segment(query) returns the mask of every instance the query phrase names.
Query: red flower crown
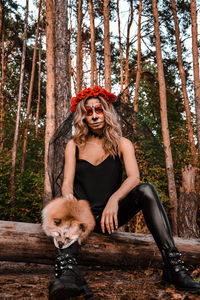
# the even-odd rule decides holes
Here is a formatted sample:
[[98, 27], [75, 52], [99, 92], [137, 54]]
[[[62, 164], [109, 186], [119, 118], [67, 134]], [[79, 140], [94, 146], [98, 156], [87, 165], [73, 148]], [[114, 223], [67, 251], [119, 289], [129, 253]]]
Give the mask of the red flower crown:
[[71, 100], [71, 109], [70, 107], [71, 112], [75, 112], [76, 111], [76, 107], [79, 102], [84, 99], [91, 97], [96, 97], [100, 96], [105, 99], [108, 103], [114, 103], [117, 96], [113, 94], [108, 92], [100, 86], [97, 86], [92, 89], [90, 88], [86, 88], [80, 92], [76, 94], [76, 97], [73, 97]]

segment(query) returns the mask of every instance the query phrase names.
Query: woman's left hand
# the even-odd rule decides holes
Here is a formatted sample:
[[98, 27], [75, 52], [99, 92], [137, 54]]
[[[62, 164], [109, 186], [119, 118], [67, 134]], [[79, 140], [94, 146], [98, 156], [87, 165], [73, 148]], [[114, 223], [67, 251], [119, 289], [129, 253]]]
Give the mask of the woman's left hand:
[[110, 235], [111, 233], [115, 231], [113, 230], [118, 228], [118, 220], [117, 216], [118, 212], [118, 201], [110, 198], [107, 203], [103, 211], [101, 219], [101, 228], [103, 233], [105, 233], [105, 226], [107, 230]]

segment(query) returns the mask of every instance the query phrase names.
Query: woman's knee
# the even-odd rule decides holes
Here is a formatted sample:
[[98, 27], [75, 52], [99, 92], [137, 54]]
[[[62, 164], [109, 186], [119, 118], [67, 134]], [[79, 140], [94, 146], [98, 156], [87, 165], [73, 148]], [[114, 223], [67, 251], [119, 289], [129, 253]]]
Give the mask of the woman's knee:
[[145, 196], [149, 196], [151, 199], [153, 195], [156, 196], [154, 195], [158, 196], [155, 188], [152, 184], [148, 183], [141, 183], [143, 184], [139, 184], [137, 187], [138, 191], [144, 195]]

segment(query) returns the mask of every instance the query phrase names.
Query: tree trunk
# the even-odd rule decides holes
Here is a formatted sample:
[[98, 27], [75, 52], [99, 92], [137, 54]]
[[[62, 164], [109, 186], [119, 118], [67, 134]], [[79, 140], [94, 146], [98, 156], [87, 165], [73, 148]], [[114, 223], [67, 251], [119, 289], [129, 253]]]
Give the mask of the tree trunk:
[[192, 125], [190, 108], [188, 96], [186, 87], [186, 83], [185, 72], [183, 67], [182, 54], [180, 38], [180, 34], [178, 22], [176, 7], [175, 0], [171, 0], [171, 3], [173, 14], [175, 26], [175, 32], [177, 48], [178, 58], [178, 64], [179, 72], [181, 80], [183, 96], [184, 98], [184, 102], [186, 114], [186, 119], [188, 132], [188, 136], [189, 142], [193, 165], [195, 166], [197, 163], [196, 146], [195, 148], [194, 134]]
[[0, 135], [1, 151], [3, 148], [4, 138], [3, 134], [4, 122], [4, 94], [5, 76], [5, 50], [4, 46], [5, 34], [5, 25], [3, 20], [1, 42], [2, 46], [1, 53], [1, 79], [0, 96]]
[[0, 0], [0, 39], [2, 35], [2, 31], [3, 19], [3, 7], [2, 0]]
[[14, 136], [12, 152], [12, 159], [11, 178], [11, 191], [12, 207], [16, 206], [15, 205], [15, 178], [16, 160], [17, 146], [19, 131], [20, 112], [21, 108], [21, 104], [23, 88], [24, 73], [25, 67], [26, 46], [27, 32], [28, 14], [28, 10], [29, 2], [30, 1], [26, 0], [26, 6], [25, 21], [24, 25], [23, 42], [22, 58], [21, 65], [20, 77], [19, 88], [18, 101], [17, 112], [15, 128], [15, 132]]
[[79, 0], [78, 3], [78, 8], [77, 21], [78, 25], [77, 34], [77, 58], [76, 63], [77, 81], [77, 87], [76, 91], [77, 93], [81, 91], [82, 89], [82, 79], [83, 81], [82, 74], [82, 65], [83, 67], [82, 58], [82, 0]]
[[70, 97], [69, 80], [69, 72], [68, 55], [69, 51], [68, 30], [68, 0], [56, 0], [55, 3], [55, 83], [56, 115], [56, 128], [60, 127], [59, 126], [65, 119], [69, 110]]
[[123, 68], [123, 53], [121, 39], [121, 31], [120, 22], [119, 5], [119, 0], [117, 0], [117, 9], [118, 25], [119, 39], [119, 43], [120, 59], [120, 93], [122, 93], [124, 88], [123, 85], [124, 87]]
[[103, 2], [103, 6], [104, 24], [104, 60], [105, 78], [105, 89], [109, 92], [111, 92], [111, 63], [110, 44], [110, 39], [109, 20], [109, 0], [104, 0]]
[[180, 189], [180, 194], [178, 206], [178, 232], [180, 237], [189, 238], [198, 238], [199, 236], [199, 229], [197, 223], [198, 198], [197, 197], [195, 190], [195, 168], [190, 165], [182, 169], [182, 186]]
[[[90, 235], [85, 243], [79, 249], [78, 261], [83, 264], [90, 265], [125, 266], [131, 268], [155, 266], [160, 266], [162, 261], [160, 253], [151, 235], [128, 233], [121, 233], [117, 232], [110, 235], [106, 235], [94, 233]], [[1, 246], [0, 257], [0, 261], [11, 261], [26, 262], [46, 264], [54, 264], [56, 253], [55, 247], [51, 238], [47, 237], [43, 232], [40, 224], [35, 224], [16, 222], [0, 221], [0, 248]], [[187, 239], [175, 238], [176, 247], [181, 250], [185, 261], [187, 264], [198, 265], [200, 260], [199, 241], [196, 239]]]
[[157, 0], [152, 0], [152, 4], [154, 20], [155, 42], [156, 52], [156, 56], [158, 71], [159, 90], [160, 100], [160, 111], [161, 117], [162, 133], [164, 146], [165, 160], [167, 173], [169, 197], [171, 206], [171, 212], [170, 210], [171, 219], [172, 231], [174, 235], [177, 235], [177, 195], [175, 183], [173, 163], [171, 148], [169, 132], [168, 124], [167, 111], [166, 87], [165, 83], [163, 63], [162, 58], [160, 38], [159, 27], [159, 21], [157, 5]]
[[195, 102], [196, 116], [197, 134], [198, 148], [199, 162], [200, 160], [200, 83], [199, 64], [198, 44], [198, 38], [197, 40], [198, 35], [197, 22], [196, 0], [191, 0], [191, 9], [192, 29], [192, 45], [193, 59], [193, 63], [194, 83], [194, 88]]
[[135, 90], [134, 105], [134, 112], [138, 113], [138, 105], [139, 89], [141, 74], [141, 23], [142, 5], [142, 0], [140, 0], [139, 7], [138, 24], [138, 46], [137, 61], [137, 65], [136, 82]]
[[42, 36], [41, 38], [42, 32], [40, 32], [39, 47], [39, 53], [38, 58], [39, 62], [38, 75], [38, 96], [37, 101], [36, 118], [36, 129], [35, 127], [36, 131], [36, 139], [38, 136], [38, 131], [39, 115], [40, 106], [41, 94], [41, 42]]
[[129, 101], [129, 93], [128, 89], [129, 83], [129, 57], [130, 39], [130, 30], [133, 20], [133, 0], [130, 0], [130, 12], [131, 10], [129, 17], [130, 17], [127, 28], [127, 36], [126, 53], [125, 70], [125, 102], [128, 103]]
[[[2, 141], [3, 137], [3, 124], [2, 120], [3, 122], [2, 116], [3, 118], [3, 106], [4, 106], [3, 102], [2, 91], [2, 87], [0, 89], [0, 142], [2, 146], [3, 139]], [[3, 29], [2, 31], [3, 25], [3, 7], [2, 0], [0, 0], [0, 41], [3, 47], [2, 39], [3, 41]], [[1, 57], [3, 56], [3, 48], [2, 46]], [[3, 75], [2, 73], [1, 75]], [[1, 85], [2, 86], [2, 82]], [[3, 72], [3, 69], [2, 70]]]
[[95, 84], [96, 85], [97, 85], [96, 70], [96, 55], [95, 38], [95, 24], [94, 17], [93, 4], [93, 0], [89, 0], [89, 4], [90, 22], [91, 40], [91, 88], [93, 88]]
[[121, 95], [124, 89], [124, 73], [123, 58], [123, 54], [121, 38], [121, 28], [120, 23], [119, 6], [119, 0], [117, 0], [117, 14], [118, 24], [119, 40], [119, 47], [120, 63], [120, 91]]
[[55, 84], [54, 61], [54, 5], [53, 0], [46, 0], [46, 58], [47, 72], [46, 95], [46, 117], [45, 140], [45, 158], [44, 162], [45, 168], [44, 193], [43, 205], [47, 204], [52, 198], [52, 192], [48, 173], [47, 164], [49, 142], [55, 131]]
[[69, 16], [70, 14], [70, 22], [69, 37], [69, 48], [68, 57], [69, 73], [69, 96], [71, 100], [72, 83], [71, 85], [72, 77], [72, 71], [71, 56], [71, 41], [72, 29], [73, 31], [72, 26], [72, 8], [71, 8], [70, 12]]
[[25, 158], [27, 146], [28, 131], [29, 123], [29, 118], [31, 106], [32, 94], [34, 81], [35, 71], [36, 58], [37, 46], [39, 31], [39, 25], [41, 8], [42, 0], [40, 0], [39, 4], [38, 15], [37, 23], [36, 34], [34, 50], [32, 64], [31, 78], [30, 81], [28, 99], [27, 103], [26, 122], [24, 134], [23, 152], [22, 156], [22, 160], [21, 171], [24, 172], [25, 164]]

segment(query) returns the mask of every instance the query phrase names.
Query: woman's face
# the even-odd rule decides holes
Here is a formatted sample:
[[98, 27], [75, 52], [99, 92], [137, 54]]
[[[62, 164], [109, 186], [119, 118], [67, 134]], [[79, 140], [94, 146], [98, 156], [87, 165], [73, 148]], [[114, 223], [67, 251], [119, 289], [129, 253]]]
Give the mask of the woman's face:
[[85, 103], [86, 115], [85, 119], [87, 124], [90, 129], [94, 132], [100, 133], [102, 130], [105, 124], [105, 120], [103, 108], [101, 104], [101, 101], [97, 98], [89, 98]]

